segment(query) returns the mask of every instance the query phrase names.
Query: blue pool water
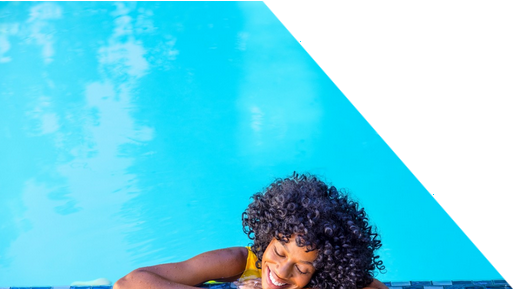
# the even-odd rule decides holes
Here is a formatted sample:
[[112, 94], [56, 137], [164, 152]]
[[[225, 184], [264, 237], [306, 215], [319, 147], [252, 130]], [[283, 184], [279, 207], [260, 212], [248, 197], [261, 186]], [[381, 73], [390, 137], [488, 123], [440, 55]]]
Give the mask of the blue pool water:
[[1, 2], [0, 7], [0, 277], [0, 287], [68, 285], [75, 281], [105, 278], [114, 281], [137, 267], [183, 260], [203, 251], [232, 246], [245, 246], [250, 242], [241, 230], [241, 214], [253, 193], [258, 192], [275, 178], [289, 175], [294, 171], [315, 173], [336, 186], [350, 189], [352, 197], [359, 200], [382, 235], [383, 247], [380, 252], [388, 273], [376, 277], [384, 281], [425, 280], [493, 280], [501, 277], [365, 120], [262, 2]]

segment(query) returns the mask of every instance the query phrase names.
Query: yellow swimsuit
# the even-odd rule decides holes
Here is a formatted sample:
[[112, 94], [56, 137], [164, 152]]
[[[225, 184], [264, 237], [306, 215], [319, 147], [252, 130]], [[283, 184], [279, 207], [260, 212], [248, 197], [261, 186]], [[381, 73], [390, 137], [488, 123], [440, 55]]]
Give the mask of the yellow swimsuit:
[[252, 252], [250, 247], [246, 247], [248, 251], [248, 253], [246, 265], [245, 270], [239, 279], [240, 282], [247, 280], [259, 278], [261, 278], [261, 269], [256, 268], [256, 263], [258, 260], [257, 256]]

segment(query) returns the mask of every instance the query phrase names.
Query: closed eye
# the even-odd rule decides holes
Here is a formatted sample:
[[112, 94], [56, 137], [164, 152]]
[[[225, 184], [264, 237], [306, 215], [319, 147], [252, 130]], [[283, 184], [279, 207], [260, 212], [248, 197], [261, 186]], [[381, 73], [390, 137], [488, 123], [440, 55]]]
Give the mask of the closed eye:
[[306, 274], [309, 272], [305, 272], [301, 271], [301, 270], [297, 265], [296, 268], [300, 274]]
[[286, 257], [283, 255], [279, 254], [276, 248], [277, 247], [274, 247], [274, 251], [277, 256], [282, 257]]

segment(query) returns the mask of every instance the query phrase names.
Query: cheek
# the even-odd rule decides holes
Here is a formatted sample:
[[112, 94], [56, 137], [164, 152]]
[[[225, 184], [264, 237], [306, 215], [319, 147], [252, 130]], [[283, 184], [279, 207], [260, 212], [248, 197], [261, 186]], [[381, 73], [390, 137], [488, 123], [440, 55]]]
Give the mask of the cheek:
[[301, 275], [300, 280], [298, 280], [302, 288], [303, 287], [305, 286], [310, 282], [311, 276], [302, 276]]
[[267, 273], [266, 269], [267, 270], [264, 266], [265, 266], [264, 264], [261, 272], [262, 274], [261, 279], [261, 283], [262, 289], [266, 289], [268, 288], [267, 284], [267, 280], [266, 275]]
[[269, 261], [274, 262], [274, 258], [275, 258], [272, 253], [270, 253], [267, 251], [265, 251], [262, 257], [262, 261]]

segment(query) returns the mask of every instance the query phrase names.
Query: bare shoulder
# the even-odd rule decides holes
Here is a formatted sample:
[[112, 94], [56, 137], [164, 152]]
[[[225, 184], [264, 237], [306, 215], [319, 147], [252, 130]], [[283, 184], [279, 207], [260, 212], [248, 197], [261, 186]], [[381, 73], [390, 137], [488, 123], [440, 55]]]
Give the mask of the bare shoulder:
[[363, 289], [367, 288], [370, 289], [389, 289], [385, 284], [376, 279], [373, 279], [372, 283]]
[[234, 247], [205, 252], [185, 261], [176, 263], [170, 263], [140, 268], [139, 271], [143, 271], [150, 272], [168, 280], [174, 282], [187, 285], [196, 285], [209, 280], [235, 280], [242, 274], [245, 268], [248, 251], [246, 247]]

